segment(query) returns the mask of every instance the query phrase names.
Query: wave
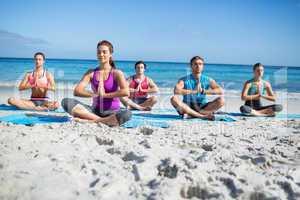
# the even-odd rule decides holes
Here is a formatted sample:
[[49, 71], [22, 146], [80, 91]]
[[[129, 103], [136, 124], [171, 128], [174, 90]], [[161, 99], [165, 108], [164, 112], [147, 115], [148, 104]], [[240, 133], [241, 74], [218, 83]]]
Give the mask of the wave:
[[[77, 83], [69, 82], [59, 82], [57, 83], [56, 84], [56, 89], [63, 90], [73, 90], [75, 88], [76, 84]], [[18, 88], [20, 81], [14, 81], [16, 82], [9, 81], [5, 81], [7, 82], [0, 82], [0, 88]]]
[[[77, 81], [73, 80], [69, 80], [69, 81], [64, 80], [62, 81], [56, 81], [56, 87], [59, 89], [72, 88], [76, 87], [74, 86], [78, 83], [78, 79]], [[235, 84], [233, 82], [231, 83], [222, 84], [224, 83], [222, 81], [220, 84], [225, 90], [230, 91], [241, 91], [242, 87], [240, 87], [240, 84], [237, 84], [235, 88]], [[169, 89], [173, 90], [173, 86], [175, 86], [175, 82], [174, 84], [173, 81], [168, 81], [168, 80], [166, 81], [156, 81], [156, 85], [157, 84], [159, 88], [163, 88], [163, 91], [165, 91], [165, 88], [169, 88], [168, 91]], [[11, 81], [0, 81], [0, 87], [18, 87], [19, 83], [20, 85], [21, 80], [13, 80], [15, 81], [9, 80]], [[287, 89], [283, 87], [282, 87], [278, 89], [281, 90]], [[285, 84], [284, 86], [286, 86]], [[273, 88], [275, 88], [274, 86]]]

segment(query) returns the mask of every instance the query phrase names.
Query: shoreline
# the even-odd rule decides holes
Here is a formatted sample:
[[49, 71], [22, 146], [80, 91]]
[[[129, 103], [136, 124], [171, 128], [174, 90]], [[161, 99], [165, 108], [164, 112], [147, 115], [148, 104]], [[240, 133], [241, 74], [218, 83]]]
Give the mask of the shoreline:
[[[83, 61], [94, 62], [98, 62], [97, 58], [47, 58], [47, 60], [58, 60], [77, 61]], [[229, 65], [242, 66], [249, 67], [253, 66], [253, 63], [230, 63], [218, 63], [213, 62], [209, 63], [206, 63], [206, 65]], [[185, 64], [189, 64], [189, 62], [187, 61], [165, 61], [149, 60], [145, 60], [146, 63], [160, 63]], [[31, 57], [0, 57], [0, 59], [20, 59], [33, 61], [34, 59]], [[265, 64], [266, 67], [271, 67], [269, 66], [276, 67], [291, 67], [295, 68], [300, 67], [300, 66], [292, 65], [285, 65], [283, 64], [279, 65], [277, 64], [273, 65], [269, 64]], [[128, 62], [133, 63], [131, 62], [136, 62], [136, 60], [132, 59], [133, 60], [119, 59], [114, 61], [119, 62]]]
[[[283, 111], [280, 113], [287, 114], [300, 114], [300, 109], [298, 105], [300, 101], [300, 93], [290, 93], [283, 91], [285, 92], [275, 92], [277, 97], [276, 103], [283, 105]], [[239, 107], [245, 103], [240, 99], [240, 92], [236, 90], [225, 91], [225, 106], [221, 110], [225, 112], [240, 112]], [[30, 95], [30, 90], [20, 92], [16, 87], [0, 87], [0, 104], [7, 104], [7, 99], [10, 97], [18, 98], [29, 99]], [[49, 92], [48, 95], [52, 101], [53, 100], [57, 101], [60, 103], [62, 99], [66, 97], [71, 98], [75, 98], [87, 104], [91, 104], [92, 100], [91, 98], [87, 98], [75, 97], [73, 95], [73, 85], [64, 89], [58, 89], [54, 92]], [[158, 104], [156, 104], [154, 108], [169, 109], [173, 108], [170, 103], [170, 98], [173, 94], [173, 88], [160, 88], [160, 92], [154, 96], [158, 96]], [[209, 95], [211, 96], [207, 96], [209, 100], [213, 100], [216, 96]], [[272, 104], [272, 102], [263, 101], [264, 105]]]

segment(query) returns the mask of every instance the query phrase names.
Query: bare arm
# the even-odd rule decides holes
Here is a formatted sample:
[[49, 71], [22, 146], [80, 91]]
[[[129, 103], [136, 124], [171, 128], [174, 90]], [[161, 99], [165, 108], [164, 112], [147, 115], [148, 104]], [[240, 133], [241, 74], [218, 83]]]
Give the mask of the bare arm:
[[221, 86], [217, 84], [217, 82], [215, 80], [211, 79], [210, 82], [210, 89], [202, 91], [205, 93], [203, 94], [210, 95], [223, 95], [224, 93], [224, 92]]
[[150, 93], [155, 93], [159, 92], [159, 90], [157, 86], [152, 79], [148, 78], [149, 84], [149, 89], [142, 89], [141, 87], [141, 91], [143, 92]]
[[250, 87], [250, 83], [247, 81], [244, 85], [241, 96], [241, 99], [244, 101], [255, 100], [259, 100], [260, 96], [260, 94], [251, 95], [247, 95], [248, 91]]
[[183, 89], [184, 87], [184, 82], [181, 80], [180, 79], [176, 85], [175, 84], [174, 93], [176, 95], [182, 95], [197, 94], [198, 92], [198, 90], [191, 90]]
[[127, 83], [125, 78], [123, 72], [119, 70], [114, 70], [114, 76], [118, 82], [119, 88], [118, 90], [114, 92], [108, 93], [105, 92], [103, 86], [104, 88], [103, 82], [103, 80], [101, 85], [99, 82], [99, 87], [98, 89], [99, 95], [103, 97], [104, 98], [124, 97], [129, 96], [129, 88], [128, 83]]
[[90, 83], [92, 74], [93, 74], [93, 70], [91, 69], [92, 70], [88, 70], [84, 75], [80, 81], [76, 86], [74, 90], [74, 96], [85, 97], [92, 97], [96, 95], [92, 92], [85, 89], [88, 84]]
[[55, 81], [53, 75], [51, 73], [47, 72], [47, 78], [49, 82], [48, 86], [47, 87], [48, 90], [55, 91]]
[[267, 100], [275, 102], [275, 96], [270, 83], [266, 82], [266, 85], [267, 95], [261, 95], [261, 97]]
[[29, 82], [28, 80], [29, 80], [30, 73], [27, 73], [24, 77], [22, 81], [20, 83], [18, 89], [19, 87], [19, 91], [30, 89], [32, 88], [32, 87]]
[[129, 86], [132, 80], [132, 76], [131, 76], [126, 79], [128, 80], [126, 80], [129, 88], [129, 92], [132, 93], [137, 92], [137, 89], [131, 88]]

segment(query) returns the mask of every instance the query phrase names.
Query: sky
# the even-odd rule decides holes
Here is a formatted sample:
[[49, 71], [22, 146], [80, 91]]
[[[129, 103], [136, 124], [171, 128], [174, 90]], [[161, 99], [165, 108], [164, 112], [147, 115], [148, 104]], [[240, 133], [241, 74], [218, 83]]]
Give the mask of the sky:
[[60, 0], [0, 0], [0, 57], [32, 57], [35, 52], [43, 51], [48, 58], [96, 59], [96, 46], [98, 41], [105, 39], [110, 41], [114, 46], [115, 51], [113, 56], [115, 60], [138, 60], [176, 62], [189, 62], [190, 58], [196, 55], [200, 55], [209, 63], [244, 64], [252, 64], [260, 62], [266, 65], [289, 66], [300, 66], [300, 0], [183, 0], [112, 0], [108, 1], [96, 0]]

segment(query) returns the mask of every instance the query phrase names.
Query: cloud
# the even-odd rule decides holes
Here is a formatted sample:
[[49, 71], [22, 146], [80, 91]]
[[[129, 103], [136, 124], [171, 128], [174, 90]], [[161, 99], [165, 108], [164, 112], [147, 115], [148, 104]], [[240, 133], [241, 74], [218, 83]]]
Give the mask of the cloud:
[[32, 57], [33, 54], [38, 51], [42, 51], [44, 52], [51, 47], [50, 43], [44, 39], [31, 37], [24, 36], [20, 34], [7, 31], [2, 29], [2, 31], [0, 28], [0, 56], [3, 57]]
[[3, 45], [3, 43], [8, 44], [28, 45], [47, 45], [50, 43], [46, 41], [46, 40], [38, 38], [34, 38], [21, 35], [21, 34], [9, 32], [4, 30], [0, 30], [0, 41]]

